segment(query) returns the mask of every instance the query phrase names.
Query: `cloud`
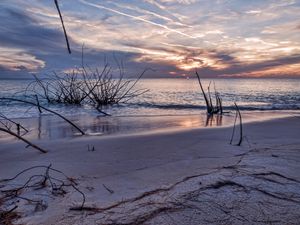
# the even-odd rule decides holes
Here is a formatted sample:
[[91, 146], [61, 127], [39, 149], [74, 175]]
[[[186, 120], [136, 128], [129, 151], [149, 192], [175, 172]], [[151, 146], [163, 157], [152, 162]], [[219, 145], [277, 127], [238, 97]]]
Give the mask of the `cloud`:
[[196, 0], [160, 0], [161, 3], [173, 3], [173, 4], [175, 3], [189, 5], [194, 3], [198, 1]]
[[43, 55], [50, 55], [51, 53], [55, 53], [62, 52], [62, 49], [65, 49], [65, 44], [64, 37], [59, 27], [55, 29], [45, 26], [41, 25], [38, 20], [28, 14], [24, 10], [13, 8], [8, 8], [2, 7], [0, 15], [0, 41], [1, 45], [8, 49], [19, 49], [19, 52], [24, 52], [22, 54], [33, 55], [37, 58]]
[[0, 66], [8, 70], [17, 71], [24, 70], [33, 71], [37, 71], [37, 70], [45, 67], [45, 62], [36, 58], [36, 57], [27, 53], [20, 49], [12, 48], [0, 47]]
[[64, 37], [54, 3], [50, 1], [28, 0], [29, 1], [5, 0], [0, 2], [0, 44], [2, 51], [0, 55], [0, 78], [8, 75], [20, 77], [20, 70], [26, 76], [31, 72], [46, 73], [52, 70], [65, 70], [81, 64], [81, 49], [83, 42], [85, 47], [85, 61], [92, 66], [101, 65], [105, 54], [113, 60], [110, 55], [117, 54], [122, 58], [131, 74], [135, 74], [135, 70], [141, 70], [146, 67], [156, 68], [159, 72], [150, 74], [154, 77], [193, 73], [196, 66], [204, 76], [256, 76], [255, 73], [265, 76], [277, 74], [281, 76], [300, 76], [299, 68], [296, 60], [300, 52], [299, 24], [300, 6], [296, 1], [249, 1], [236, 0], [230, 1], [220, 0], [216, 1], [188, 0], [159, 0], [105, 1], [87, 0], [61, 1], [60, 4], [71, 45], [73, 55], [67, 55]]
[[238, 63], [231, 66], [223, 71], [217, 75], [221, 76], [230, 77], [269, 77], [267, 76], [274, 77], [291, 77], [300, 75], [300, 69], [299, 65], [300, 59], [300, 54], [295, 54], [297, 55], [292, 55], [288, 57], [279, 58], [272, 60], [262, 62], [258, 63], [247, 64], [247, 65]]
[[90, 3], [90, 2], [84, 0], [80, 0], [80, 2], [84, 3], [90, 6], [96, 7], [97, 8], [106, 10], [123, 16], [128, 17], [135, 20], [150, 24], [167, 30], [168, 31], [184, 36], [190, 38], [197, 38], [196, 36], [190, 35], [186, 33], [180, 31], [169, 27], [165, 25], [148, 20], [141, 17], [132, 15], [127, 13], [122, 12], [99, 4]]

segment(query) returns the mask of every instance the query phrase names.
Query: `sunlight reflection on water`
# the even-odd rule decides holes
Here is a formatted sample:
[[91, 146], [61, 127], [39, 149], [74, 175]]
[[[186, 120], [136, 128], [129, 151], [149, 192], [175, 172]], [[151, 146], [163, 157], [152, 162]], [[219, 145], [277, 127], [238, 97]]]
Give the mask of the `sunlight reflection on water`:
[[[146, 88], [150, 90], [138, 98], [134, 99], [124, 106], [124, 104], [106, 109], [107, 112], [118, 116], [149, 115], [172, 115], [195, 114], [205, 110], [204, 100], [199, 88], [196, 80], [192, 79], [188, 80], [184, 79], [144, 79], [138, 84], [138, 88]], [[300, 79], [214, 79], [216, 89], [220, 92], [225, 110], [234, 110], [233, 101], [237, 102], [241, 110], [295, 110], [300, 109]], [[12, 117], [27, 117], [38, 116], [36, 108], [28, 111], [28, 106], [20, 103], [13, 103], [8, 105], [0, 102], [1, 112], [9, 115]], [[61, 105], [49, 105], [45, 102], [42, 104], [52, 109], [65, 115], [97, 115], [96, 111], [87, 106], [83, 107]], [[16, 92], [24, 89], [30, 81], [12, 81], [0, 80], [0, 96], [11, 96]], [[204, 88], [210, 83], [209, 79], [203, 79]]]
[[[214, 79], [217, 90], [221, 93], [224, 109], [227, 113], [223, 116], [207, 117], [205, 109], [203, 96], [200, 92], [197, 81], [193, 79], [188, 80], [182, 79], [149, 79], [140, 81], [138, 88], [146, 88], [151, 90], [138, 98], [132, 100], [129, 104], [112, 107], [106, 109], [106, 111], [114, 116], [106, 117], [101, 116], [89, 106], [74, 106], [58, 104], [49, 105], [41, 100], [43, 105], [64, 115], [71, 119], [91, 135], [103, 135], [120, 134], [124, 135], [133, 133], [154, 132], [161, 130], [178, 130], [194, 128], [209, 127], [228, 126], [233, 124], [234, 114], [233, 102], [236, 101], [242, 111], [243, 117], [245, 121], [250, 121], [271, 118], [276, 114], [280, 116], [292, 113], [296, 110], [300, 109], [300, 80], [294, 79]], [[46, 113], [40, 117], [36, 108], [29, 109], [28, 105], [20, 103], [14, 103], [6, 104], [0, 102], [0, 111], [11, 118], [17, 118], [32, 131], [26, 136], [31, 139], [55, 139], [73, 137], [76, 132], [73, 128], [61, 120]], [[0, 80], [0, 96], [12, 96], [17, 92], [25, 88], [30, 81], [14, 81]], [[211, 80], [203, 79], [203, 85], [207, 86]], [[31, 120], [23, 120], [19, 118], [27, 118], [31, 116]], [[0, 137], [7, 137], [3, 133]]]

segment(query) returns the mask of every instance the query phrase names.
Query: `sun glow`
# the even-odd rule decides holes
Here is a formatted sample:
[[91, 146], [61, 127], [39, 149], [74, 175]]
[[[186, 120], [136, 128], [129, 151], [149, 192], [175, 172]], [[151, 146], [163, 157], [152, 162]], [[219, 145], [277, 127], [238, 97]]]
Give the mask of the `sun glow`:
[[[212, 7], [212, 3], [205, 3], [201, 4], [197, 1], [138, 1], [135, 5], [128, 1], [109, 1], [77, 0], [72, 2], [72, 7], [67, 3], [61, 4], [68, 35], [72, 41], [73, 52], [80, 52], [83, 42], [86, 50], [86, 59], [95, 62], [106, 53], [110, 54], [115, 52], [127, 55], [127, 61], [133, 65], [137, 63], [141, 65], [163, 68], [163, 73], [168, 75], [171, 70], [181, 75], [196, 68], [203, 69], [209, 74], [217, 76], [231, 73], [235, 75], [260, 71], [265, 71], [262, 76], [268, 76], [267, 72], [278, 71], [278, 67], [270, 70], [268, 61], [277, 61], [276, 66], [284, 63], [282, 74], [300, 76], [299, 67], [293, 67], [294, 71], [284, 68], [291, 68], [288, 58], [300, 57], [300, 43], [298, 15], [300, 15], [300, 7], [294, 4], [277, 4], [261, 3], [256, 6], [236, 8], [231, 3], [225, 4], [221, 0], [214, 3], [216, 7]], [[0, 67], [15, 71], [25, 68], [32, 71], [44, 68], [51, 70], [57, 68], [47, 68], [47, 61], [52, 61], [51, 66], [59, 65], [60, 69], [66, 69], [78, 64], [80, 54], [73, 57], [68, 65], [63, 65], [63, 60], [55, 63], [58, 54], [63, 57], [61, 49], [64, 45], [56, 45], [51, 53], [34, 49], [30, 43], [32, 35], [40, 36], [43, 43], [52, 42], [64, 42], [60, 21], [55, 8], [41, 1], [31, 0], [34, 4], [28, 1], [22, 1], [17, 12], [19, 17], [11, 17], [9, 13], [3, 14], [2, 21], [8, 23], [21, 18], [24, 22], [24, 29], [20, 29], [19, 25], [13, 23], [7, 28], [7, 32], [13, 34], [10, 42], [14, 41], [19, 45], [12, 50], [13, 43], [2, 44]], [[241, 72], [246, 65], [247, 71]], [[4, 43], [8, 42], [7, 38], [4, 38]], [[253, 71], [247, 72], [251, 66]], [[25, 31], [32, 30], [32, 34]]]

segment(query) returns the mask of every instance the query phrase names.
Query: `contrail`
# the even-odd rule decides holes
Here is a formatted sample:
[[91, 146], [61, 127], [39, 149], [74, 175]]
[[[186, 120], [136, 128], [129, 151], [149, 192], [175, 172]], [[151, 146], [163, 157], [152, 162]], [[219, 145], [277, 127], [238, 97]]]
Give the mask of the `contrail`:
[[113, 2], [114, 5], [120, 8], [123, 8], [133, 10], [139, 13], [143, 13], [151, 15], [160, 19], [162, 19], [164, 20], [180, 26], [192, 28], [192, 26], [175, 21], [174, 20], [170, 18], [159, 14], [152, 11], [147, 10], [143, 9], [140, 8], [135, 6], [136, 7], [129, 6], [127, 5], [123, 5]]
[[164, 29], [181, 35], [187, 37], [195, 39], [199, 37], [196, 37], [182, 32], [174, 29], [170, 28], [167, 26], [157, 23], [147, 20], [143, 18], [131, 15], [120, 11], [116, 10], [100, 5], [88, 2], [84, 0], [78, 0], [83, 3], [100, 9], [104, 9], [108, 11], [113, 12], [117, 14], [125, 16], [133, 19], [147, 23], [155, 26], [160, 27]]

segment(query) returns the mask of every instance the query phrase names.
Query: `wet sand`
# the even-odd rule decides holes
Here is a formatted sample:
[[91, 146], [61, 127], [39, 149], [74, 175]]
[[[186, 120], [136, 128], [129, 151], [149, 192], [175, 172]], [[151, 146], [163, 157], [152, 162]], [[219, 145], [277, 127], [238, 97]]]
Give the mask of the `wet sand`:
[[[77, 125], [89, 135], [102, 136], [116, 136], [140, 134], [150, 134], [160, 132], [160, 133], [178, 131], [186, 131], [191, 129], [206, 128], [216, 128], [233, 126], [235, 117], [235, 112], [230, 112], [226, 113], [222, 116], [218, 115], [211, 116], [207, 116], [204, 110], [202, 112], [196, 115], [175, 115], [139, 116], [111, 116], [106, 117], [102, 116], [95, 116], [79, 115], [71, 117], [66, 117]], [[28, 129], [29, 131], [24, 137], [30, 140], [55, 140], [69, 138], [74, 138], [80, 136], [77, 130], [59, 117], [52, 115], [45, 115], [41, 114], [40, 116], [31, 118], [22, 118], [14, 119], [14, 121], [18, 122]], [[276, 118], [282, 118], [300, 114], [296, 111], [247, 111], [242, 113], [243, 117], [243, 123], [258, 122], [264, 121]], [[0, 133], [0, 139], [10, 141], [16, 139], [4, 133]]]

